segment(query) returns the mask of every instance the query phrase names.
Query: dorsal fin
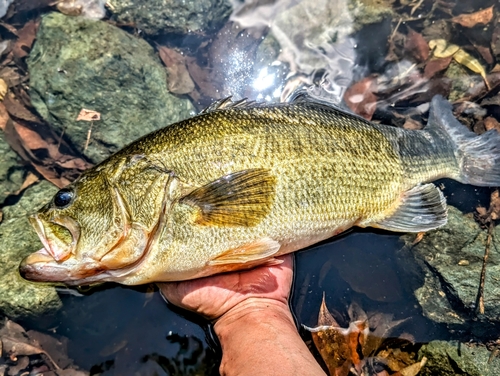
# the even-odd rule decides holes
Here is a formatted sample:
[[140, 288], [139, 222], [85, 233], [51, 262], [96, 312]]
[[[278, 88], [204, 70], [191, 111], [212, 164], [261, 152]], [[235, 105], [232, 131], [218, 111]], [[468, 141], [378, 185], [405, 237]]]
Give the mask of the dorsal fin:
[[233, 108], [242, 108], [253, 107], [260, 104], [252, 100], [248, 100], [247, 97], [237, 101], [233, 101], [231, 96], [218, 100], [214, 102], [209, 106], [200, 112], [200, 114], [203, 114], [219, 110]]
[[338, 104], [331, 102], [326, 99], [313, 95], [306, 89], [300, 89], [295, 92], [289, 96], [286, 103], [297, 105], [312, 106], [321, 108], [328, 111], [335, 112], [340, 112], [347, 115], [358, 119], [368, 124], [372, 124], [366, 119], [355, 113], [343, 103]]

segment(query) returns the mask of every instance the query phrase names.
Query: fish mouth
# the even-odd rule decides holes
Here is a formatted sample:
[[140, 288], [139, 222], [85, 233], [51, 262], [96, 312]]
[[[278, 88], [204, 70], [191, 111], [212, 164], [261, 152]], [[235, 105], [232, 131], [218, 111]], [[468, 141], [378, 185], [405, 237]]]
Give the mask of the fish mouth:
[[22, 260], [19, 269], [20, 276], [29, 281], [36, 282], [44, 282], [63, 283], [67, 285], [81, 285], [99, 281], [106, 277], [101, 274], [107, 270], [101, 267], [98, 263], [93, 260], [88, 260], [88, 262], [83, 262], [72, 257], [70, 257], [63, 261], [56, 261], [51, 254], [44, 247], [38, 251], [31, 254]]
[[[29, 217], [29, 221], [36, 232], [46, 251], [50, 255], [57, 261], [63, 261], [70, 257], [76, 247], [80, 233], [78, 224], [67, 217], [53, 219], [52, 221], [47, 222], [38, 217], [38, 213]], [[66, 235], [70, 234], [72, 240], [60, 240], [61, 235], [57, 236], [56, 229], [61, 233]]]
[[30, 224], [31, 223], [44, 247], [38, 251], [31, 254], [23, 259], [19, 267], [19, 273], [24, 279], [35, 282], [61, 282], [68, 285], [74, 285], [87, 284], [103, 278], [101, 275], [106, 269], [96, 261], [91, 259], [85, 260], [78, 260], [75, 256], [75, 251], [80, 233], [79, 227], [76, 221], [66, 217], [58, 218], [48, 221], [42, 219], [36, 214], [29, 217]]

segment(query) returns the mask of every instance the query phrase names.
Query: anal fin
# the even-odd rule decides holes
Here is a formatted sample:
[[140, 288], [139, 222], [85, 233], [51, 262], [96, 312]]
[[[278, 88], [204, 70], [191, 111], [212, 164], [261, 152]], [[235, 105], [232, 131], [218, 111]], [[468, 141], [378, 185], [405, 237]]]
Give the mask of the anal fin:
[[210, 266], [233, 264], [243, 264], [252, 263], [255, 261], [261, 260], [269, 258], [277, 253], [281, 247], [280, 243], [270, 238], [263, 238], [251, 243], [232, 249], [227, 250], [209, 262]]
[[424, 185], [418, 185], [404, 193], [399, 207], [388, 217], [376, 223], [370, 225], [370, 226], [396, 232], [420, 232], [432, 230], [447, 224], [447, 210], [446, 201], [442, 192], [433, 184], [426, 184]]

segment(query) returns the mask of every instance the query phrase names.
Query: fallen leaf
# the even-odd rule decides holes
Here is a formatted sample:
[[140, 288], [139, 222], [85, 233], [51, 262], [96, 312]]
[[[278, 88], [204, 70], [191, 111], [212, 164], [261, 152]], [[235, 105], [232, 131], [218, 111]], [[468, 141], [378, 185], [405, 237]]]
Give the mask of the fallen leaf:
[[459, 24], [465, 27], [470, 28], [477, 26], [483, 26], [487, 24], [492, 20], [493, 16], [493, 6], [473, 13], [467, 14], [463, 14], [458, 16], [451, 19], [451, 21]]
[[[383, 359], [384, 364], [389, 365], [392, 372], [384, 375], [396, 375], [416, 362], [416, 352], [408, 352], [404, 350], [409, 346], [414, 346], [411, 342], [402, 338], [391, 339], [392, 346], [386, 341], [394, 328], [407, 320], [399, 320], [393, 321], [391, 314], [378, 313], [367, 315], [363, 309], [356, 303], [352, 303], [348, 310], [350, 321], [348, 328], [342, 328], [327, 309], [324, 295], [318, 316], [318, 326], [314, 328], [305, 327], [311, 334], [315, 345], [328, 368], [330, 375], [340, 376], [370, 374], [367, 370], [372, 368], [372, 359]], [[401, 374], [414, 376], [413, 372], [419, 367], [415, 366]]]
[[499, 131], [500, 133], [500, 122], [499, 122], [493, 117], [491, 116], [484, 119], [484, 121], [485, 129], [487, 130], [496, 129], [498, 133]]
[[377, 102], [377, 98], [374, 93], [376, 86], [374, 77], [367, 77], [357, 82], [347, 89], [344, 96], [344, 100], [349, 108], [355, 113], [370, 121], [376, 109]]
[[25, 369], [29, 366], [30, 362], [29, 357], [27, 356], [21, 356], [17, 358], [16, 358], [15, 362], [16, 364], [9, 367], [8, 375], [19, 375], [23, 376], [21, 371]]
[[3, 103], [0, 103], [0, 128], [3, 132], [5, 130], [7, 122], [10, 118], [8, 113]]
[[37, 27], [38, 29], [38, 23], [33, 20], [29, 20], [17, 33], [18, 38], [14, 44], [12, 51], [15, 57], [19, 59], [26, 57], [31, 49], [33, 43], [36, 37]]
[[405, 51], [409, 53], [416, 61], [420, 63], [426, 61], [429, 56], [429, 50], [427, 41], [423, 37], [420, 33], [418, 33], [411, 29], [409, 29], [408, 34], [406, 38], [404, 47]]
[[436, 58], [429, 61], [426, 65], [424, 69], [424, 77], [429, 79], [430, 78], [434, 77], [436, 74], [441, 72], [447, 69], [451, 62], [453, 58], [452, 56], [448, 56], [450, 57], [440, 58]]
[[13, 97], [12, 93], [7, 94], [3, 101], [3, 102], [7, 110], [12, 117], [35, 123], [40, 123], [41, 121], [38, 116], [35, 115], [22, 104], [18, 102], [17, 98]]
[[161, 59], [167, 68], [168, 76], [168, 90], [175, 94], [187, 94], [191, 92], [196, 88], [193, 81], [186, 66], [186, 57], [175, 50], [157, 44], [157, 48]]
[[30, 186], [34, 184], [39, 181], [39, 180], [38, 176], [37, 176], [31, 172], [29, 172], [20, 188], [13, 194], [17, 195], [23, 191]]
[[101, 119], [101, 115], [99, 112], [92, 110], [82, 108], [76, 119], [76, 121], [97, 121]]
[[7, 30], [11, 33], [16, 36], [18, 35], [18, 30], [13, 26], [5, 22], [1, 21], [0, 22], [0, 26], [4, 27]]

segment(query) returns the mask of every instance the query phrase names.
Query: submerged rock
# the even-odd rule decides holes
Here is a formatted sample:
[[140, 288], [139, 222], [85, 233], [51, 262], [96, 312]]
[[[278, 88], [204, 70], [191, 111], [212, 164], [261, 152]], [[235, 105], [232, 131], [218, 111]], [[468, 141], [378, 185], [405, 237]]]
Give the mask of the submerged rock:
[[457, 342], [433, 341], [428, 344], [423, 346], [419, 352], [419, 358], [426, 357], [427, 361], [426, 365], [418, 375], [425, 376], [431, 375], [450, 376], [458, 375], [473, 376], [496, 376], [500, 375], [500, 359], [496, 357], [491, 357], [491, 353], [487, 348]]
[[[414, 269], [415, 280], [413, 284], [415, 295], [421, 306], [425, 315], [436, 322], [461, 324], [468, 320], [476, 317], [476, 303], [487, 236], [487, 231], [481, 228], [474, 220], [471, 215], [463, 215], [457, 208], [449, 207], [448, 214], [448, 224], [437, 230], [426, 233], [419, 243], [402, 251], [400, 261], [407, 268], [409, 259], [413, 258], [419, 267]], [[486, 270], [486, 277], [484, 291], [485, 314], [482, 318], [492, 322], [500, 322], [500, 285], [498, 281], [500, 277], [500, 256], [496, 250], [500, 245], [500, 227], [495, 227]], [[401, 238], [409, 245], [413, 242], [415, 235], [406, 235]]]
[[168, 33], [185, 34], [190, 32], [197, 33], [206, 33], [217, 29], [222, 26], [229, 16], [232, 10], [231, 1], [227, 0], [185, 0], [181, 1], [159, 0], [113, 0], [111, 10], [113, 14], [113, 18], [119, 23], [132, 25], [149, 34], [161, 34]]
[[[98, 163], [127, 144], [147, 133], [188, 117], [194, 109], [189, 100], [179, 98], [168, 93], [166, 71], [152, 47], [143, 40], [105, 22], [67, 16], [57, 13], [52, 13], [43, 17], [33, 49], [28, 60], [30, 79], [30, 92], [32, 103], [43, 118], [47, 121], [60, 133], [64, 133], [74, 147], [94, 162]], [[75, 121], [82, 108], [100, 112], [101, 119], [93, 122]], [[90, 130], [89, 147], [85, 149]]]
[[61, 307], [61, 302], [53, 286], [31, 283], [21, 278], [18, 272], [19, 263], [27, 255], [41, 248], [41, 243], [28, 221], [27, 216], [34, 212], [46, 203], [47, 199], [56, 192], [57, 188], [47, 181], [43, 181], [26, 190], [23, 196], [17, 204], [3, 208], [4, 219], [0, 226], [0, 240], [2, 256], [0, 260], [0, 312], [12, 319], [35, 317], [56, 311]]
[[20, 188], [26, 175], [25, 170], [22, 166], [20, 158], [10, 147], [5, 140], [3, 132], [0, 129], [0, 154], [2, 157], [0, 163], [0, 207], [7, 196]]

